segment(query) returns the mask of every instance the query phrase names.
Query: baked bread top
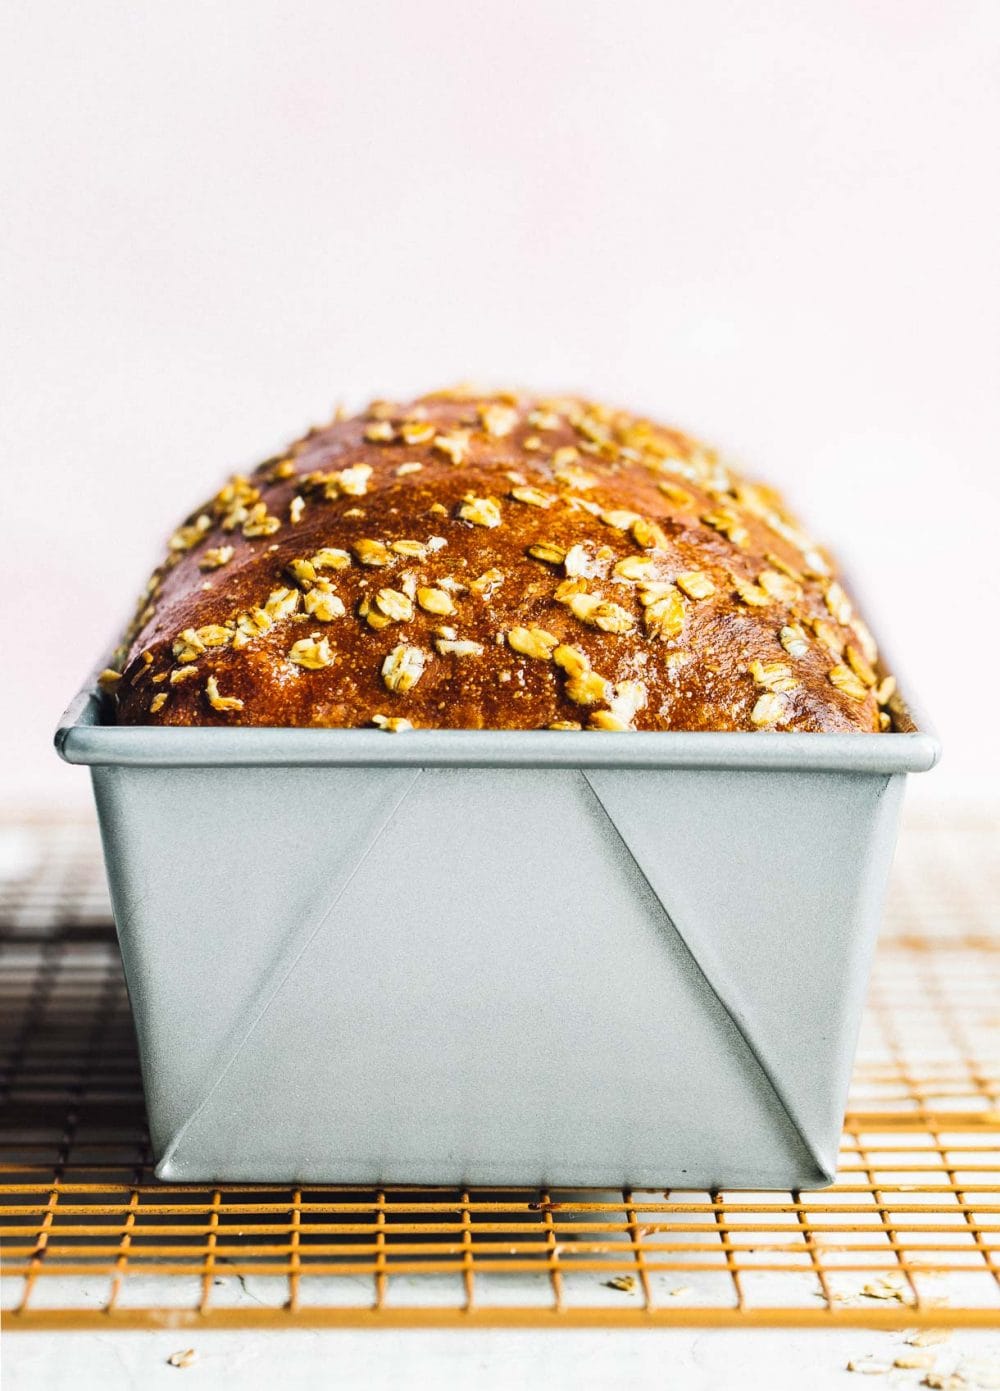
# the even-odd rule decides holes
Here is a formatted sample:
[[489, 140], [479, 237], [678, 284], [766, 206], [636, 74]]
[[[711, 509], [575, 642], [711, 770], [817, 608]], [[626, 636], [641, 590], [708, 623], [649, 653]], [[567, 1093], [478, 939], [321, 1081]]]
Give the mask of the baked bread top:
[[679, 432], [578, 398], [539, 399], [459, 390], [431, 394], [405, 405], [378, 401], [356, 417], [341, 413], [247, 476], [235, 476], [175, 532], [103, 685], [112, 693], [119, 722], [131, 724], [523, 729], [876, 731], [889, 728], [893, 681], [879, 670], [875, 642], [839, 583], [829, 556], [809, 539], [772, 489], [740, 478], [710, 449]]

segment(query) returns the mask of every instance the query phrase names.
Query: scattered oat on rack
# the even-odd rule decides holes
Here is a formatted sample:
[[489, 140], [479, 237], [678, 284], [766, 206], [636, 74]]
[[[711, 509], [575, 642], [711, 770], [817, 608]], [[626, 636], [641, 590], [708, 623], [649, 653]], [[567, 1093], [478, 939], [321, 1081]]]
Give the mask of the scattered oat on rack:
[[198, 1359], [198, 1355], [195, 1349], [191, 1348], [185, 1350], [172, 1353], [167, 1359], [167, 1364], [172, 1367], [182, 1369], [192, 1366]]

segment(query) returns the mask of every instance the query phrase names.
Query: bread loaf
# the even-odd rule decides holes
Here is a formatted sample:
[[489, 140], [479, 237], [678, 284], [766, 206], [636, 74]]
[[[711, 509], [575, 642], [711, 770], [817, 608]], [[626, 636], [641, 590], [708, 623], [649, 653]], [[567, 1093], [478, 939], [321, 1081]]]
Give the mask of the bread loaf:
[[103, 678], [122, 724], [524, 729], [877, 731], [888, 727], [892, 679], [880, 671], [874, 641], [837, 579], [830, 558], [808, 538], [770, 488], [740, 479], [712, 450], [679, 432], [581, 399], [531, 399], [505, 393], [482, 396], [459, 390], [425, 396], [409, 404], [375, 403], [357, 417], [341, 414], [247, 476], [235, 476], [175, 532], [114, 662]]

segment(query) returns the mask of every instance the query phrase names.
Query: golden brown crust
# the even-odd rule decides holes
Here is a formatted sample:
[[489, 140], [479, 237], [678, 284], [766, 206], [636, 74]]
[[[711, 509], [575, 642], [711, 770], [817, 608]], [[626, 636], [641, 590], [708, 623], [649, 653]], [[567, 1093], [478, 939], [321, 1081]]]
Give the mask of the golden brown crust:
[[886, 727], [891, 683], [878, 672], [874, 644], [833, 574], [831, 562], [803, 533], [772, 490], [740, 479], [710, 450], [682, 434], [575, 398], [544, 401], [458, 392], [436, 394], [402, 406], [377, 402], [358, 417], [336, 419], [244, 478], [237, 476], [175, 533], [167, 560], [154, 575], [107, 684], [115, 693], [118, 721], [131, 724], [511, 728], [870, 731]]

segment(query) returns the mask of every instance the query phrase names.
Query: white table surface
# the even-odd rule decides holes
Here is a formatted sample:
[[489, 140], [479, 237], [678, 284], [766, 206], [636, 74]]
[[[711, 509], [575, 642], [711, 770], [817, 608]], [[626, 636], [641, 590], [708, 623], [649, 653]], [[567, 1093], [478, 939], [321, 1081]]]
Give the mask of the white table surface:
[[[159, 1387], [223, 1387], [296, 1389], [355, 1387], [376, 1391], [411, 1387], [475, 1387], [477, 1391], [539, 1387], [580, 1391], [610, 1387], [667, 1388], [671, 1391], [831, 1391], [868, 1386], [893, 1391], [922, 1385], [926, 1370], [889, 1370], [871, 1377], [847, 1371], [848, 1361], [873, 1357], [888, 1369], [899, 1354], [914, 1353], [902, 1324], [899, 1333], [847, 1328], [828, 1330], [717, 1329], [508, 1331], [298, 1331], [274, 1333], [218, 1332], [196, 1335], [168, 1332], [114, 1332], [7, 1334], [3, 1347], [4, 1391], [154, 1391]], [[935, 1355], [936, 1370], [947, 1373], [961, 1366], [968, 1388], [1000, 1387], [1000, 1331], [959, 1329], [945, 1344], [924, 1350]], [[198, 1354], [193, 1364], [180, 1370], [167, 1364], [171, 1354], [190, 1347]]]

